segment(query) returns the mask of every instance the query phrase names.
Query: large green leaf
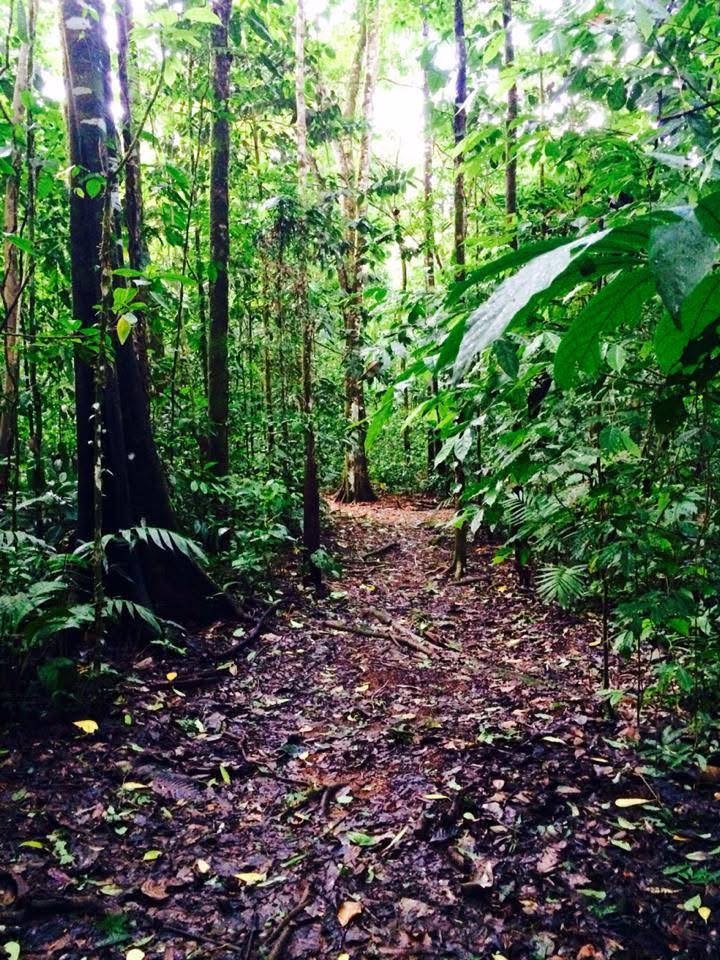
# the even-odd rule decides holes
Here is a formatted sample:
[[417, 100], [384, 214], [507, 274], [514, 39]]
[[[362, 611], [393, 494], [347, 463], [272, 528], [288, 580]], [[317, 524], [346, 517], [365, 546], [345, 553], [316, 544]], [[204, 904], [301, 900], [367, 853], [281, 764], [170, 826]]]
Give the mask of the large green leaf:
[[559, 387], [566, 388], [572, 386], [581, 370], [591, 373], [597, 369], [599, 358], [599, 338], [601, 334], [612, 331], [622, 324], [634, 323], [639, 320], [643, 304], [655, 293], [655, 285], [650, 271], [646, 266], [622, 273], [595, 294], [573, 322], [558, 348], [554, 365], [554, 378]]
[[683, 302], [693, 289], [710, 271], [720, 249], [717, 242], [705, 232], [694, 211], [688, 208], [675, 211], [678, 215], [676, 221], [655, 227], [650, 233], [649, 262], [656, 279], [658, 290], [671, 315], [677, 317]]
[[720, 272], [715, 272], [707, 276], [697, 284], [682, 304], [678, 323], [668, 313], [664, 313], [657, 325], [654, 338], [654, 346], [659, 366], [664, 373], [668, 373], [681, 358], [686, 346], [695, 339], [712, 323], [720, 317]]
[[609, 235], [610, 230], [603, 230], [563, 245], [536, 257], [516, 273], [503, 281], [493, 292], [487, 301], [472, 313], [468, 319], [466, 332], [459, 349], [454, 368], [454, 379], [458, 380], [468, 368], [478, 353], [500, 336], [515, 317], [522, 311], [531, 307], [538, 297], [545, 292], [592, 246]]
[[717, 191], [705, 197], [696, 205], [695, 212], [696, 216], [706, 233], [715, 238], [720, 240], [720, 191]]

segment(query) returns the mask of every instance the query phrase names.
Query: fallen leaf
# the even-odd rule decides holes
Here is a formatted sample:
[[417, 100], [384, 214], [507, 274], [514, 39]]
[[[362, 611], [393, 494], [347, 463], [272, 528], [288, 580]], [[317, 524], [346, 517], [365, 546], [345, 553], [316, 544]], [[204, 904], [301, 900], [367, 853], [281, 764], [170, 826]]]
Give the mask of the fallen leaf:
[[202, 875], [207, 874], [211, 868], [209, 863], [205, 859], [198, 858], [195, 863], [195, 867], [198, 873]]
[[96, 721], [89, 719], [85, 720], [74, 721], [73, 724], [86, 734], [96, 733], [99, 728]]
[[141, 886], [141, 892], [150, 899], [160, 901], [167, 899], [168, 895], [167, 889], [165, 881], [152, 878], [148, 878]]
[[697, 911], [701, 918], [707, 923], [709, 918], [711, 915], [711, 910], [706, 906], [700, 906]]
[[143, 783], [132, 781], [127, 781], [123, 783], [121, 789], [127, 791], [135, 791], [143, 789], [149, 789], [148, 785]]
[[100, 892], [107, 896], [117, 896], [123, 892], [123, 888], [115, 884], [110, 883], [104, 885], [100, 887]]
[[166, 673], [166, 679], [170, 682], [174, 681], [177, 677], [178, 676], [177, 672], [173, 671]]
[[154, 861], [158, 859], [162, 855], [162, 851], [156, 849], [152, 849], [145, 852], [143, 856], [143, 861]]
[[625, 808], [647, 804], [651, 801], [643, 798], [619, 798], [615, 800], [616, 807]]
[[261, 883], [267, 879], [267, 873], [251, 872], [242, 872], [240, 873], [235, 873], [233, 876], [247, 886], [252, 886]]
[[559, 865], [560, 855], [556, 848], [548, 847], [543, 853], [536, 865], [538, 872], [545, 874], [550, 873]]
[[4, 943], [4, 948], [7, 954], [9, 960], [17, 960], [20, 956], [20, 944], [15, 941], [8, 941]]
[[346, 900], [341, 905], [337, 913], [337, 917], [339, 922], [342, 927], [346, 927], [351, 921], [363, 911], [363, 906], [359, 901], [351, 900]]
[[685, 858], [691, 861], [696, 862], [703, 862], [709, 859], [709, 854], [704, 851], [695, 851], [685, 855]]
[[139, 948], [131, 948], [126, 954], [126, 960], [144, 960], [145, 956], [145, 952]]

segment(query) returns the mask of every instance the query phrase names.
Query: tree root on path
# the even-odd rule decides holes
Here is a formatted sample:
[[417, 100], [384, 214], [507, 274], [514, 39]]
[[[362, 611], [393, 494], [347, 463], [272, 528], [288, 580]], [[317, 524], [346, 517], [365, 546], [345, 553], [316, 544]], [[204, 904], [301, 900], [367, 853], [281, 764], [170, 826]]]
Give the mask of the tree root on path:
[[299, 903], [285, 915], [272, 932], [263, 938], [266, 945], [273, 944], [267, 956], [267, 960], [279, 960], [295, 929], [297, 919], [311, 900], [310, 892], [306, 892]]
[[373, 639], [380, 639], [389, 641], [397, 646], [408, 648], [427, 657], [431, 657], [432, 651], [428, 646], [441, 646], [431, 641], [424, 641], [407, 631], [407, 635], [391, 633], [383, 631], [374, 631], [368, 628], [344, 623], [340, 621], [327, 620], [320, 622], [319, 627], [326, 629], [355, 634]]

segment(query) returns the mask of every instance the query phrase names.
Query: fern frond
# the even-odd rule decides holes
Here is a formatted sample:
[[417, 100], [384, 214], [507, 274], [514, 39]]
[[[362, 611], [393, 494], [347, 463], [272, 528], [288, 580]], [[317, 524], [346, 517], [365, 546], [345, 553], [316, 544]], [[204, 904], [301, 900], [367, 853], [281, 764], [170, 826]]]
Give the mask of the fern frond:
[[570, 566], [556, 565], [544, 565], [538, 572], [536, 576], [536, 585], [539, 596], [545, 603], [556, 602], [564, 608], [584, 594], [585, 586], [585, 580], [586, 568], [581, 565]]

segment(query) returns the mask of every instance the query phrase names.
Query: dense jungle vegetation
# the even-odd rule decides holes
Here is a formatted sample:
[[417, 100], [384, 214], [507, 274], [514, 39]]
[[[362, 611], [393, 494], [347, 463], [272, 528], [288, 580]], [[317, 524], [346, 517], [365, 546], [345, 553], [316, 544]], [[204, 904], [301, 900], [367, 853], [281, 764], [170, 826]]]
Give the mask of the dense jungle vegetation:
[[[582, 881], [597, 932], [579, 940], [533, 923], [452, 949], [452, 937], [397, 946], [399, 957], [712, 957], [718, 948], [720, 836], [709, 823], [720, 775], [720, 9], [708, 0], [283, 0], [0, 0], [6, 38], [0, 56], [0, 174], [4, 200], [0, 394], [0, 711], [12, 735], [0, 771], [31, 769], [41, 731], [63, 730], [65, 749], [88, 750], [106, 723], [117, 723], [96, 764], [117, 762], [122, 738], [142, 752], [126, 690], [150, 662], [161, 672], [143, 691], [181, 701], [206, 683], [263, 670], [254, 643], [309, 644], [279, 725], [289, 736], [337, 653], [312, 646], [311, 629], [340, 632], [367, 669], [376, 669], [378, 639], [420, 661], [416, 679], [467, 706], [436, 710], [447, 736], [482, 704], [480, 650], [506, 664], [488, 683], [494, 698], [511, 676], [551, 671], [573, 650], [571, 675], [557, 676], [533, 723], [578, 703], [604, 733], [593, 751], [636, 750], [643, 783], [614, 796], [619, 807], [671, 804], [661, 789], [706, 790], [687, 858], [642, 887], [677, 892], [671, 905], [638, 913], [621, 931], [597, 877]], [[302, 951], [291, 903], [270, 940], [257, 913], [244, 942], [207, 930], [193, 952], [139, 939], [134, 920], [104, 922], [105, 943], [52, 928], [57, 955], [84, 956], [284, 956], [332, 957], [382, 956], [382, 910], [371, 943], [330, 937]], [[10, 917], [7, 956], [51, 956], [47, 941], [24, 940], [22, 858], [49, 849], [64, 871], [81, 862], [58, 823], [37, 834], [21, 830], [4, 852], [22, 867], [0, 875]], [[347, 784], [307, 776], [304, 785], [323, 794], [321, 815], [354, 799]], [[364, 900], [354, 890], [332, 908], [343, 936], [357, 928]], [[490, 897], [502, 886], [475, 848], [470, 883]], [[612, 843], [622, 851], [663, 819], [629, 823], [629, 811]], [[202, 741], [216, 731], [205, 715], [178, 720], [184, 736]], [[381, 599], [391, 581], [399, 597], [414, 583], [413, 618]], [[267, 868], [250, 862], [235, 876], [248, 889], [268, 882]], [[497, 706], [493, 724], [533, 701], [529, 688]], [[221, 758], [211, 783], [230, 788], [239, 775]], [[7, 793], [22, 814], [28, 772]], [[222, 884], [201, 848], [193, 870]], [[453, 814], [470, 830], [479, 808], [459, 805]], [[476, 744], [506, 737], [481, 721]], [[496, 795], [507, 778], [508, 759], [493, 771]], [[438, 804], [449, 788], [438, 783], [421, 788]], [[355, 830], [354, 853], [380, 841]], [[553, 879], [563, 854], [556, 858], [537, 869]], [[282, 747], [298, 764], [299, 739]], [[684, 833], [666, 818], [667, 838]]]

